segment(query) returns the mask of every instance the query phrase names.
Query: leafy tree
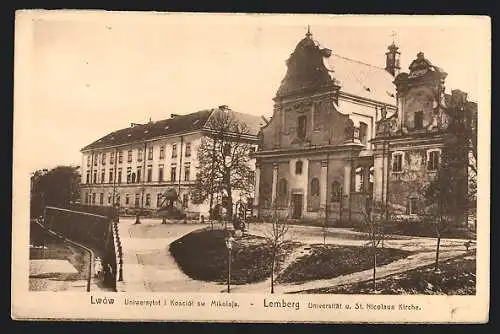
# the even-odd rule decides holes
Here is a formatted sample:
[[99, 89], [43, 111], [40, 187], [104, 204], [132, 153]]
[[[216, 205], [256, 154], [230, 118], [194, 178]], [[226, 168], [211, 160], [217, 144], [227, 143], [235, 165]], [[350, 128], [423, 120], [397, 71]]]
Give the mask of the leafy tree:
[[68, 207], [70, 203], [79, 200], [80, 196], [80, 182], [81, 178], [78, 166], [58, 166], [50, 170], [36, 170], [31, 176], [31, 198], [30, 213], [31, 217], [42, 215], [45, 206]]
[[448, 118], [448, 125], [441, 153], [440, 165], [435, 177], [428, 185], [425, 190], [425, 196], [427, 207], [427, 213], [435, 224], [437, 242], [436, 247], [435, 272], [439, 272], [439, 255], [441, 238], [444, 232], [455, 226], [467, 224], [467, 216], [471, 204], [475, 204], [475, 199], [477, 167], [477, 138], [476, 125], [477, 116], [475, 105], [467, 101], [466, 94], [459, 91], [453, 91], [449, 105], [446, 111]]
[[[224, 200], [224, 207], [229, 218], [233, 216], [233, 193], [238, 190], [243, 195], [250, 195], [253, 188], [253, 172], [250, 167], [250, 154], [252, 145], [248, 138], [249, 131], [247, 125], [237, 119], [231, 110], [217, 110], [210, 119], [206, 133], [198, 149], [199, 169], [192, 193], [192, 200], [199, 203], [219, 193]], [[211, 199], [211, 209], [213, 204]]]

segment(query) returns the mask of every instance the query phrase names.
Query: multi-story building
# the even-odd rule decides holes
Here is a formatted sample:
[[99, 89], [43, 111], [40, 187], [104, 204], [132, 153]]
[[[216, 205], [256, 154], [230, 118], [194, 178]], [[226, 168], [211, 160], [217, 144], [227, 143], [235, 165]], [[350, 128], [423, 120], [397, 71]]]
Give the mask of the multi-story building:
[[[321, 47], [309, 31], [298, 44], [287, 62], [287, 71], [274, 99], [274, 114], [268, 124], [262, 128], [260, 149], [256, 154], [256, 194], [254, 202], [261, 215], [270, 215], [274, 210], [280, 215], [302, 220], [319, 220], [332, 222], [361, 220], [366, 208], [374, 199], [398, 208], [397, 214], [414, 214], [418, 205], [414, 199], [420, 196], [422, 184], [429, 181], [439, 164], [439, 147], [443, 144], [437, 132], [445, 118], [444, 72], [432, 64], [420, 53], [410, 67], [410, 74], [400, 73], [399, 48], [392, 43], [385, 55], [385, 68], [370, 65], [334, 54], [329, 49]], [[386, 136], [383, 128], [392, 128], [391, 136]], [[418, 168], [420, 173], [411, 173]]]
[[[185, 115], [172, 115], [169, 119], [143, 124], [132, 123], [130, 127], [115, 131], [90, 144], [83, 148], [81, 196], [83, 204], [105, 206], [117, 205], [126, 209], [139, 208], [145, 210], [157, 210], [162, 204], [162, 194], [173, 189], [177, 195], [180, 203], [186, 212], [207, 214], [209, 210], [209, 203], [193, 203], [190, 198], [190, 192], [195, 182], [198, 166], [197, 151], [203, 137], [210, 133], [210, 119], [218, 112], [231, 113], [236, 120], [247, 124], [248, 132], [244, 139], [257, 146], [257, 135], [263, 118], [233, 111], [222, 106], [218, 108], [205, 110]], [[254, 166], [253, 160], [250, 166]], [[233, 196], [239, 196], [237, 192]]]
[[[467, 94], [458, 90], [452, 90], [451, 95], [445, 93], [445, 81], [447, 74], [444, 70], [434, 65], [420, 51], [409, 67], [409, 73], [401, 73], [395, 77], [394, 83], [397, 90], [397, 112], [389, 117], [384, 116], [377, 122], [376, 135], [372, 142], [374, 146], [375, 188], [373, 194], [375, 201], [383, 204], [390, 215], [408, 219], [418, 219], [426, 210], [425, 188], [430, 181], [434, 180], [440, 167], [442, 150], [448, 137], [457, 135], [449, 131], [448, 126], [452, 117], [458, 117], [460, 122], [466, 122], [467, 133], [474, 135], [477, 128], [477, 104], [467, 100]], [[469, 157], [464, 151], [464, 156], [459, 159], [463, 161], [463, 175], [456, 175], [455, 180], [462, 179], [462, 191], [466, 192], [467, 182], [467, 169]], [[462, 106], [463, 111], [452, 116], [452, 107]]]

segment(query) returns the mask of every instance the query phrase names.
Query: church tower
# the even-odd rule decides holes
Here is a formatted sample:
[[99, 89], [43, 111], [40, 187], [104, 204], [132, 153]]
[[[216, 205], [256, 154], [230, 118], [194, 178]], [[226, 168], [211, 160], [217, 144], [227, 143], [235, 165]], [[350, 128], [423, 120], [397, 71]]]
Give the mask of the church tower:
[[400, 51], [399, 53], [398, 48], [393, 41], [392, 44], [388, 46], [388, 50], [386, 53], [386, 63], [385, 70], [391, 74], [393, 76], [397, 76], [398, 73], [399, 75], [400, 67]]

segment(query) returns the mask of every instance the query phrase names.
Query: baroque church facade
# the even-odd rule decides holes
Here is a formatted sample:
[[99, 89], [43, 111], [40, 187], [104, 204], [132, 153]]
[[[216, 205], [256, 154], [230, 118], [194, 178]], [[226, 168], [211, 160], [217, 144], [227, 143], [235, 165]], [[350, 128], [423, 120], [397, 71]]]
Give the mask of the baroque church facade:
[[[380, 203], [392, 215], [416, 217], [422, 208], [422, 186], [434, 178], [440, 161], [440, 151], [447, 118], [445, 107], [451, 97], [444, 92], [445, 72], [425, 58], [423, 52], [409, 65], [410, 73], [400, 73], [399, 49], [393, 42], [386, 53], [385, 68], [370, 65], [334, 54], [330, 49], [321, 47], [309, 31], [300, 42], [287, 61], [287, 71], [275, 96], [273, 117], [260, 131], [259, 149], [256, 153], [255, 192], [254, 205], [260, 216], [269, 216], [275, 213], [282, 217], [304, 221], [327, 221], [329, 225], [361, 220], [367, 204]], [[466, 98], [462, 92], [454, 91], [453, 96]]]

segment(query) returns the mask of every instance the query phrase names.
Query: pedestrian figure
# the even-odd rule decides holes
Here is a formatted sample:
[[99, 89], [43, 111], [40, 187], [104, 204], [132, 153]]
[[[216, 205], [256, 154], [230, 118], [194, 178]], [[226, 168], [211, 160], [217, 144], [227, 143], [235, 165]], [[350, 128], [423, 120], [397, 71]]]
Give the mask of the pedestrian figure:
[[94, 276], [100, 279], [101, 278], [102, 278], [103, 271], [102, 262], [99, 256], [95, 258], [94, 271]]

